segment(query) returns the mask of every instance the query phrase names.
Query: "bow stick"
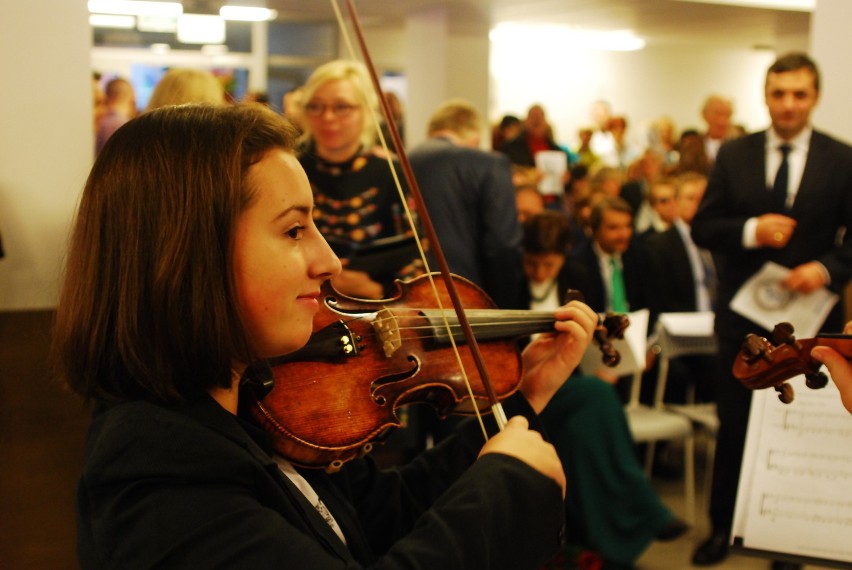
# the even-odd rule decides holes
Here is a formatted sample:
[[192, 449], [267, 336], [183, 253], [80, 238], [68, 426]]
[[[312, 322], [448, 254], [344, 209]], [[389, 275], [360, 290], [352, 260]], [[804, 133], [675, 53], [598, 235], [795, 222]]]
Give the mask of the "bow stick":
[[[465, 313], [437, 235], [428, 213], [419, 187], [414, 176], [387, 100], [381, 88], [380, 82], [366, 44], [355, 7], [352, 0], [345, 0], [354, 32], [376, 93], [404, 174], [405, 179], [417, 207], [422, 225], [433, 251], [464, 336], [471, 352], [499, 429], [503, 430], [507, 422], [505, 412], [494, 391], [478, 345], [467, 317]], [[331, 1], [337, 11], [335, 0]], [[411, 224], [410, 213], [406, 209]], [[470, 389], [466, 376], [465, 381]], [[421, 255], [425, 257], [421, 247]]]

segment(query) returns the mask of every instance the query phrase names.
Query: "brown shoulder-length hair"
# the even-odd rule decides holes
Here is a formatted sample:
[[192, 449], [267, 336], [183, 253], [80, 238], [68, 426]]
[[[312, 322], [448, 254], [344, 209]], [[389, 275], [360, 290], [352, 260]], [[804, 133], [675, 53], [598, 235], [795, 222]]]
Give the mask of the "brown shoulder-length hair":
[[293, 150], [296, 133], [288, 121], [265, 108], [256, 105], [224, 107], [205, 105], [183, 105], [150, 111], [127, 123], [111, 137], [96, 160], [83, 191], [71, 238], [53, 334], [52, 357], [59, 377], [86, 400], [122, 401], [136, 398], [169, 403], [193, 398], [216, 386], [230, 387], [232, 361], [253, 362], [236, 301], [232, 261], [234, 225], [239, 214], [254, 200], [254, 190], [245, 183], [249, 168], [271, 149]]

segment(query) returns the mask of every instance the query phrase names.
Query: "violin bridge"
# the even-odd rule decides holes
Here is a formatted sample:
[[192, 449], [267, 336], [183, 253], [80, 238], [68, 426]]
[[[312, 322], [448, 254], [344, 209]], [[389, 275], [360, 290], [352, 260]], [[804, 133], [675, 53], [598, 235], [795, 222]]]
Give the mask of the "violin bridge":
[[373, 321], [372, 325], [381, 342], [382, 347], [386, 357], [390, 358], [402, 345], [397, 317], [387, 308], [383, 308], [376, 313], [376, 319]]

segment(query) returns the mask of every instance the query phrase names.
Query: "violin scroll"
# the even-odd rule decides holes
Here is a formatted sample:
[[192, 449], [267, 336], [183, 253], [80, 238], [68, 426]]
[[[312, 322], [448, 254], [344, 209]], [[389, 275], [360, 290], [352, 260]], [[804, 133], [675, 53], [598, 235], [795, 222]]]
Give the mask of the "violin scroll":
[[[629, 325], [629, 319], [626, 315], [611, 313], [607, 313], [604, 317], [600, 318], [593, 334], [593, 340], [598, 346], [602, 354], [602, 362], [609, 367], [615, 367], [621, 362], [621, 355], [615, 348], [612, 343], [612, 339], [623, 339], [625, 332]], [[580, 291], [573, 289], [569, 289], [566, 293], [566, 299], [568, 302], [576, 300], [584, 303], [584, 296]]]
[[773, 387], [778, 393], [779, 400], [786, 404], [794, 400], [794, 389], [785, 381], [799, 375], [805, 375], [807, 388], [818, 389], [825, 387], [829, 381], [827, 377], [820, 369], [822, 364], [810, 357], [810, 352], [816, 346], [830, 346], [848, 358], [852, 355], [852, 336], [823, 334], [811, 339], [797, 339], [794, 334], [794, 328], [790, 323], [782, 322], [775, 326], [771, 334], [772, 343], [766, 338], [753, 334], [747, 335], [733, 366], [733, 375], [746, 387], [754, 390]]
[[614, 347], [612, 343], [612, 339], [623, 339], [625, 331], [629, 325], [629, 318], [625, 315], [608, 313], [600, 321], [594, 332], [594, 340], [598, 345], [602, 354], [602, 362], [609, 367], [615, 367], [621, 362], [621, 355]]

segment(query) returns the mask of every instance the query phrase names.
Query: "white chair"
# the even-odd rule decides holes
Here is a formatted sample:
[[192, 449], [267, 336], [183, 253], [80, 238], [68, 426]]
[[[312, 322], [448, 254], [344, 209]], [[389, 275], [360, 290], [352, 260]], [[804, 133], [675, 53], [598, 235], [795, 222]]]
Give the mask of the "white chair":
[[[713, 331], [713, 313], [664, 313], [659, 316], [656, 328], [656, 339], [655, 346], [659, 348], [658, 361], [658, 372], [655, 401], [663, 402], [667, 381], [670, 361], [678, 357], [692, 355], [714, 355], [718, 350], [718, 343]], [[688, 386], [686, 404], [674, 404], [664, 403], [666, 408], [689, 419], [695, 428], [707, 436], [705, 472], [705, 488], [709, 490], [711, 481], [716, 439], [719, 425], [715, 403], [695, 403], [695, 384]]]
[[653, 463], [655, 443], [659, 441], [683, 441], [684, 451], [684, 485], [685, 517], [688, 523], [694, 523], [695, 503], [694, 470], [694, 435], [692, 422], [684, 416], [666, 409], [661, 400], [655, 400], [654, 405], [649, 406], [639, 402], [642, 377], [641, 371], [633, 374], [630, 401], [625, 407], [625, 412], [632, 436], [636, 443], [645, 443], [647, 447], [645, 459], [645, 471], [650, 476]]

